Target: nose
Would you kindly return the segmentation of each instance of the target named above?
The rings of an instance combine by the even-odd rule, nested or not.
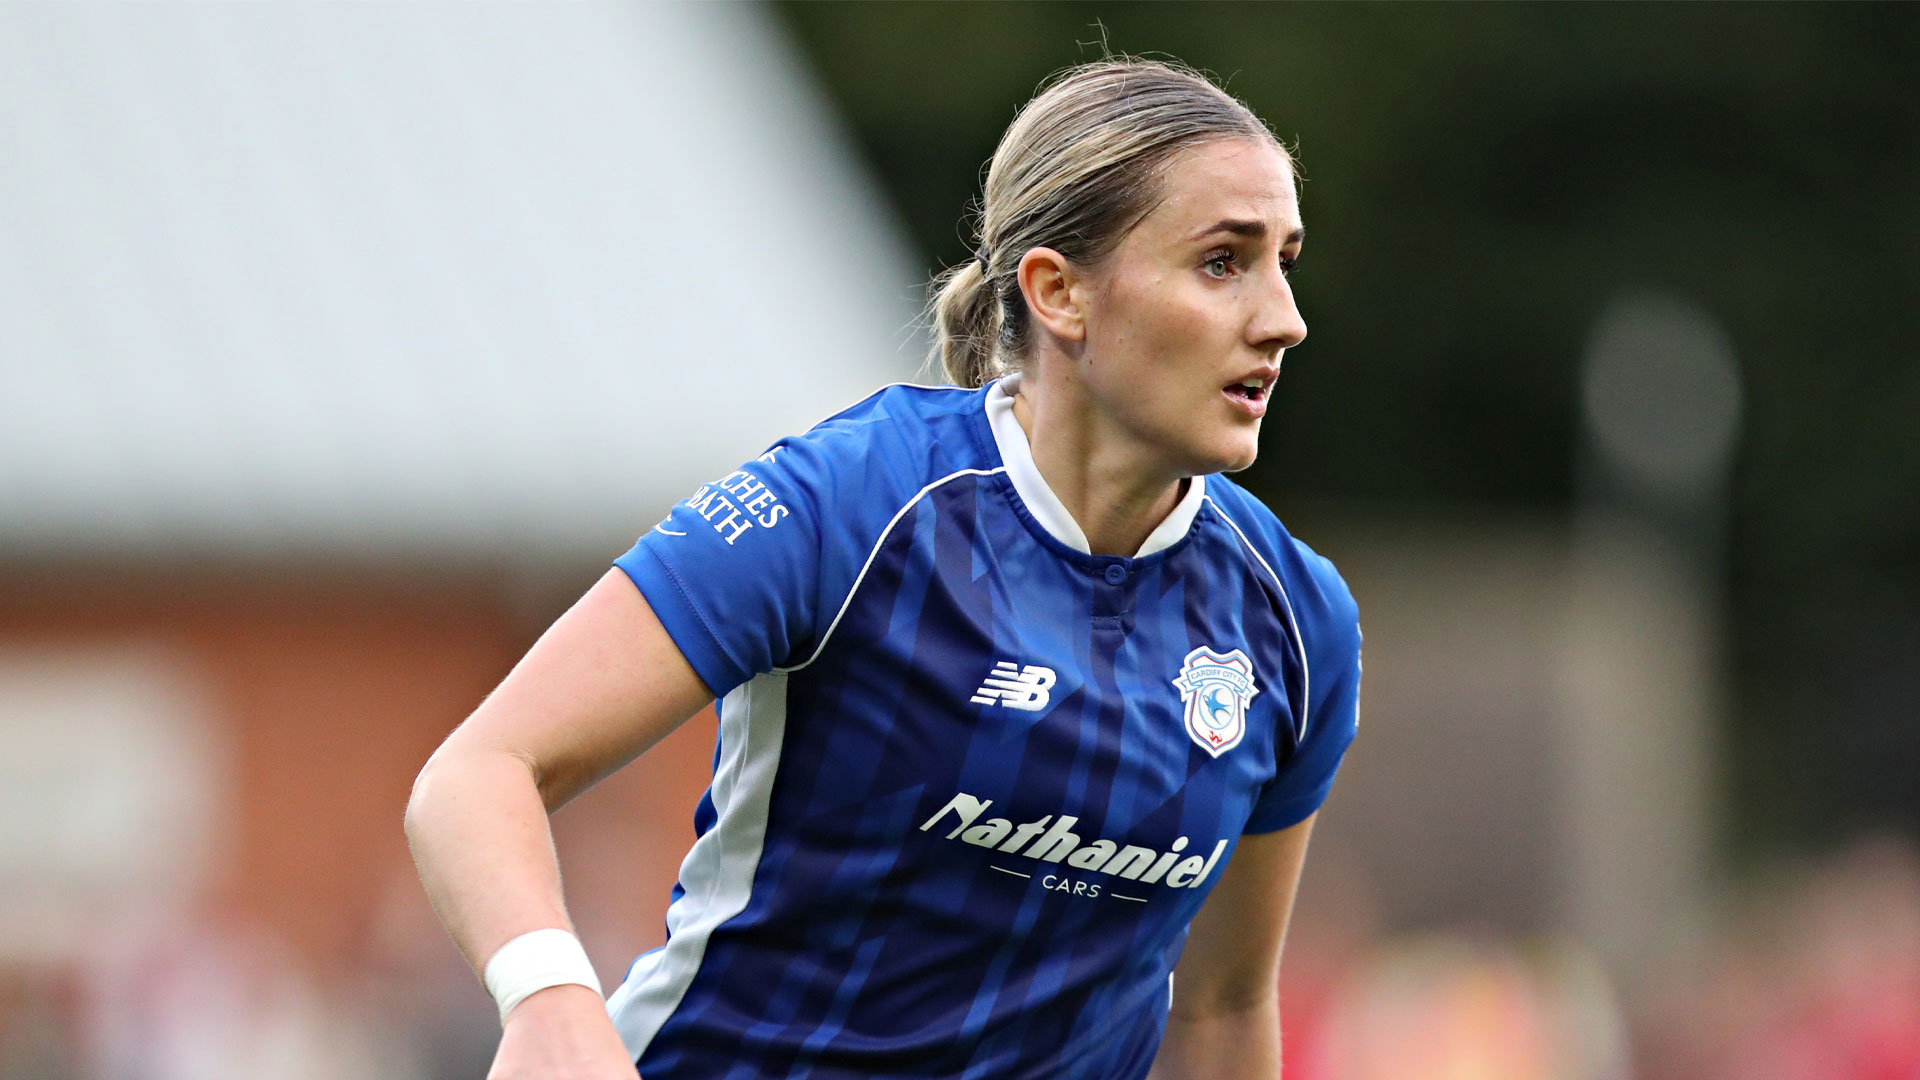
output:
[[[1276,284],[1263,295],[1260,306],[1249,326],[1250,344],[1259,349],[1283,350],[1299,345],[1307,335],[1307,327],[1296,304],[1290,281],[1276,270],[1273,280]]]

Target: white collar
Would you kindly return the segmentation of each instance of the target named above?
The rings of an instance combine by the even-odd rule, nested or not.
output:
[[[1017,371],[991,383],[985,399],[985,407],[993,437],[1014,490],[1039,524],[1059,541],[1079,552],[1090,553],[1090,546],[1083,531],[1045,481],[1034,463],[1028,438],[1014,414],[1013,403],[1020,375]],[[1186,535],[1204,499],[1205,477],[1192,476],[1186,494],[1159,525],[1154,528],[1133,558],[1145,557],[1172,546]]]

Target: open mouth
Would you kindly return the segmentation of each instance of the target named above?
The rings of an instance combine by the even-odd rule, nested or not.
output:
[[[1224,391],[1232,396],[1255,402],[1263,401],[1269,390],[1264,379],[1254,378],[1227,386]]]

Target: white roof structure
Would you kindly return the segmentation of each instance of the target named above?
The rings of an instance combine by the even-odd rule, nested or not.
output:
[[[304,4],[0,5],[0,554],[119,552],[150,554],[563,552],[629,541],[700,483],[918,366],[921,338],[911,326],[922,283],[899,231],[807,74],[762,9],[740,5]]]

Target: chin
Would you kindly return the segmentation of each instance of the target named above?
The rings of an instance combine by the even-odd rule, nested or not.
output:
[[[1238,439],[1203,448],[1195,457],[1194,474],[1232,473],[1246,469],[1254,463],[1258,450],[1257,441],[1250,438],[1243,441]]]
[[[1213,471],[1221,473],[1232,473],[1241,471],[1251,466],[1256,459],[1257,453],[1251,451],[1235,458],[1230,462]]]

